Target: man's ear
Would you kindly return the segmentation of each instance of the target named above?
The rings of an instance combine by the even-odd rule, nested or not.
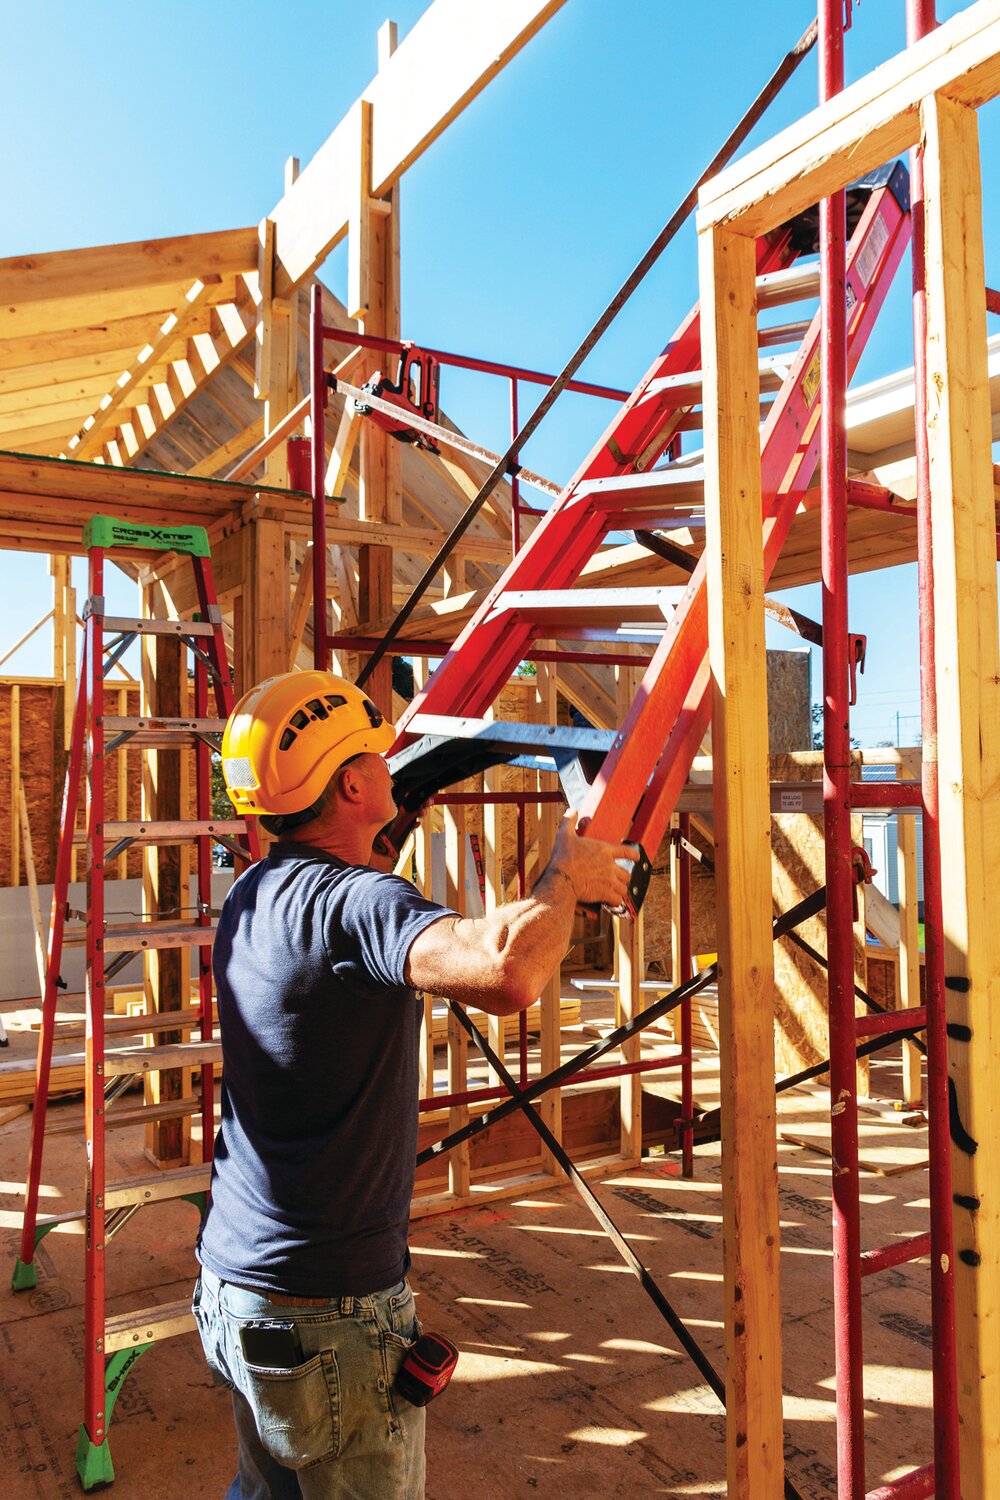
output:
[[[356,802],[361,795],[363,790],[361,778],[357,773],[353,765],[347,765],[339,770],[336,774],[336,786],[343,797],[350,802]]]

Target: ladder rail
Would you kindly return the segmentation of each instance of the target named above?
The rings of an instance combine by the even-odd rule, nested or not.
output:
[[[210,1040],[212,1035],[212,950],[211,943],[198,947],[198,969],[200,1033],[203,1040]],[[198,922],[203,927],[211,928],[212,886],[211,842],[203,836],[197,839],[197,874],[199,903]],[[214,1092],[214,1068],[209,1062],[201,1068],[202,1161],[210,1162],[213,1154]],[[209,747],[201,740],[195,748],[196,784],[196,818],[201,819],[211,817],[211,765]],[[196,661],[194,679],[195,714],[202,717],[207,711],[208,689],[208,669],[202,661]]]
[[[91,1443],[98,1448],[105,1442],[105,1212],[104,1057],[105,965],[104,818],[105,811],[103,698],[104,687],[103,609],[91,608],[86,611],[85,627],[87,672],[86,676],[87,830],[88,854],[87,887],[87,973],[85,991],[85,1131],[87,1155],[84,1326],[84,1426]],[[89,596],[92,602],[103,595],[104,551],[98,546],[89,552]]]
[[[86,706],[87,642],[85,637],[81,654],[80,675],[72,723],[69,753],[65,772],[49,929],[46,969],[32,1114],[25,1201],[19,1261],[15,1277],[33,1261],[50,1077],[70,876],[80,789]]]

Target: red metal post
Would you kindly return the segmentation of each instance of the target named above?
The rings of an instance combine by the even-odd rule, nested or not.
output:
[[[957,1500],[960,1495],[952,1213],[951,1158],[939,818],[933,552],[927,434],[925,244],[922,147],[910,152],[912,240],[919,621],[923,806],[922,826],[925,945],[925,1001],[928,1021],[926,1083],[929,1130],[929,1175],[933,1351],[934,1447],[935,1491],[940,1500]],[[907,0],[907,40],[911,45],[936,27],[934,0]]]
[[[833,1176],[833,1248],[838,1474],[839,1500],[864,1500],[863,1369],[861,1326],[860,1221],[854,982],[848,643],[847,497],[845,408],[847,379],[846,296],[846,198],[843,189],[820,203],[820,285],[822,328],[821,440],[824,735],[824,805]],[[819,0],[820,98],[822,103],[842,91],[844,78],[843,41],[844,0]]]
[[[518,474],[514,473],[510,478],[512,517],[512,553],[515,558],[521,546],[520,512],[520,491]],[[519,432],[518,399],[518,389],[516,377],[510,379],[510,412],[511,442]]]
[[[680,845],[678,851],[679,953],[679,974],[672,976],[674,987],[687,981],[692,975],[691,930],[691,858],[684,841],[690,839],[690,816],[682,813],[679,818]],[[694,1176],[693,1159],[694,1130],[693,1113],[692,1035],[692,1000],[689,995],[682,1001],[680,1019],[680,1038],[683,1061],[681,1073],[682,1147],[682,1176],[689,1178]]]
[[[314,667],[325,671],[329,663],[326,626],[327,602],[326,549],[325,440],[325,413],[328,391],[324,363],[324,333],[322,317],[322,288],[316,282],[312,289],[310,328],[310,342],[311,396],[310,405],[312,432],[311,445],[312,537]]]
[[[105,1276],[104,1029],[105,1007],[104,953],[104,868],[105,770],[103,716],[103,550],[94,547],[89,554],[89,597],[91,606],[85,626],[88,772],[86,813],[88,856],[87,891],[87,967],[85,1025],[86,1237],[85,1243],[84,1422],[90,1441],[99,1447],[105,1440],[104,1343],[105,1321]]]

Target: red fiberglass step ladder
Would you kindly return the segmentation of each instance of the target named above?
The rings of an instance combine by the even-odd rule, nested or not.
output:
[[[155,1340],[193,1328],[189,1302],[151,1307],[108,1319],[105,1314],[105,1252],[108,1241],[142,1205],[187,1197],[202,1207],[209,1182],[214,1134],[214,1070],[222,1051],[213,1037],[211,950],[214,932],[211,903],[212,845],[219,842],[244,861],[257,857],[256,834],[239,819],[214,820],[211,815],[211,758],[234,702],[231,678],[204,527],[143,527],[97,515],[84,531],[90,575],[79,683],[63,796],[48,949],[21,1248],[12,1280],[15,1292],[36,1286],[35,1250],[44,1236],[59,1225],[83,1220],[85,1232],[84,1412],[75,1461],[84,1490],[108,1483],[115,1477],[106,1435],[116,1397],[130,1366]],[[74,944],[86,945],[85,1120],[87,1167],[84,1208],[52,1217],[38,1215],[49,1081],[63,950]],[[114,1124],[113,1102],[147,1073],[184,1066],[201,1068],[202,1163],[113,1183],[105,1180],[105,1130]],[[191,844],[196,846],[198,902],[191,920],[170,917],[110,924],[105,918],[105,871],[130,846]],[[165,635],[185,643],[194,659],[194,715],[191,719],[126,717],[104,713],[104,679],[136,637]],[[195,820],[169,821],[105,821],[105,768],[108,757],[124,747],[194,752]],[[171,551],[191,557],[200,608],[196,621],[108,617],[103,598],[105,554],[113,549]],[[156,1029],[150,1017],[105,1019],[106,984],[138,953],[169,948],[198,951],[199,1008],[172,1013],[161,1045],[142,1046],[142,1035]],[[86,785],[87,913],[69,909],[70,868],[80,789]],[[105,1047],[106,1029],[117,1038],[129,1029],[141,1044]],[[200,1041],[170,1041],[182,1025],[199,1031]],[[210,691],[216,715],[209,718]]]
[[[696,306],[647,374],[402,717],[391,768],[410,808],[445,786],[505,760],[539,757],[558,770],[570,805],[590,818],[590,836],[640,846],[629,903],[637,910],[648,882],[651,865],[710,719],[705,561],[698,559],[618,732],[494,722],[483,717],[535,640],[565,633],[566,621],[616,605],[625,620],[630,607],[649,610],[651,590],[572,588],[608,534],[684,524],[685,508],[703,503],[703,472],[682,461],[655,468],[700,401],[700,315]],[[771,574],[801,499],[811,486],[819,454],[820,315],[817,309],[761,429],[765,578]],[[853,374],[909,238],[909,177],[899,162],[861,179],[847,193],[852,233],[847,265],[848,373]],[[797,257],[816,248],[816,218],[813,213],[757,241],[756,262],[760,306],[798,300],[818,293],[818,265],[794,266]]]

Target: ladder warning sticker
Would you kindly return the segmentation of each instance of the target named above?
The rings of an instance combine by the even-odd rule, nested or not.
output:
[[[801,812],[804,806],[803,793],[799,791],[781,790],[779,796],[779,812]]]
[[[875,219],[858,255],[855,268],[863,286],[867,287],[871,279],[883,250],[888,241],[889,233],[883,218]]]
[[[810,406],[813,402],[819,389],[821,377],[821,353],[818,348],[802,378],[802,392],[806,405]]]

